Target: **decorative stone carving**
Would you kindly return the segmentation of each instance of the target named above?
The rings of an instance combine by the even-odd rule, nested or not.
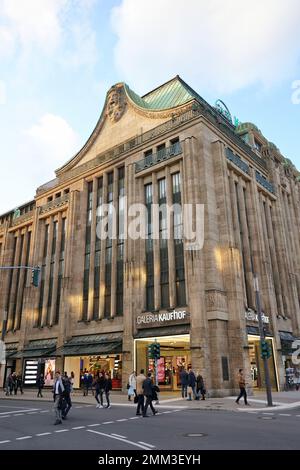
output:
[[[206,291],[206,303],[207,311],[217,311],[215,310],[227,311],[227,302],[226,295],[224,292],[215,290],[209,290],[211,291]]]
[[[126,99],[124,89],[122,84],[117,84],[111,88],[108,94],[106,109],[106,113],[110,120],[114,123],[120,120],[120,119],[124,113],[126,106]]]

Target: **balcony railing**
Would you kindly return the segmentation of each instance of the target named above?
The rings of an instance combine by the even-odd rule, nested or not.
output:
[[[275,190],[273,184],[271,183],[263,176],[257,171],[256,172],[256,181],[262,186],[266,189],[273,194],[275,194]]]
[[[32,210],[20,215],[20,216],[13,219],[12,218],[11,225],[12,226],[16,226],[21,224],[24,222],[33,218],[34,211]]]
[[[43,213],[48,211],[65,204],[69,201],[69,194],[66,194],[62,196],[54,199],[51,201],[50,201],[42,206],[40,206],[40,212]]]
[[[181,143],[177,142],[169,147],[161,150],[154,154],[149,155],[144,158],[141,160],[135,163],[135,172],[137,173],[162,162],[178,155],[182,153]]]
[[[227,159],[233,163],[243,171],[244,173],[249,174],[249,165],[243,161],[240,157],[236,155],[228,148],[226,148],[226,155]]]

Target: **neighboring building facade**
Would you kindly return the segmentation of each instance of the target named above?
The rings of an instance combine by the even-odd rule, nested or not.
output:
[[[274,354],[269,361],[273,387],[283,388],[285,380],[285,370],[291,363],[292,343],[300,334],[300,179],[297,171],[252,123],[233,126],[226,111],[211,107],[178,76],[141,98],[124,84],[117,84],[109,90],[103,110],[95,129],[85,145],[74,157],[56,172],[56,178],[38,188],[34,200],[15,211],[0,216],[0,266],[41,266],[40,287],[31,285],[31,270],[0,270],[0,319],[7,317],[5,340],[7,351],[6,367],[2,367],[2,375],[14,370],[23,372],[26,385],[34,385],[36,374],[43,370],[48,386],[52,383],[54,368],[75,372],[75,386],[79,386],[84,371],[110,370],[114,389],[125,387],[132,369],[153,368],[153,361],[147,357],[148,346],[157,338],[162,353],[158,365],[158,378],[161,389],[177,390],[180,385],[179,371],[185,366],[201,372],[211,393],[217,395],[228,395],[236,389],[236,372],[242,366],[250,376],[253,387],[260,387],[263,380],[263,369],[260,357],[253,274],[258,273],[266,333]],[[154,224],[151,206],[157,204],[204,204],[204,245],[202,250],[191,250],[183,237],[163,238],[166,225],[165,214],[161,213],[158,223],[159,240],[151,239]],[[135,203],[145,204],[147,213],[147,239],[127,239],[121,236],[129,225],[125,201],[128,207]],[[97,237],[103,204],[108,204],[110,215],[114,206],[117,214],[116,236],[103,239]],[[182,213],[179,209],[171,224],[172,233],[181,233]]]

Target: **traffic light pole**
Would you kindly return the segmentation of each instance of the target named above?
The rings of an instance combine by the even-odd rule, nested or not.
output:
[[[2,387],[4,380],[5,371],[6,361],[6,357],[0,357],[0,387]],[[6,332],[7,326],[7,322],[8,314],[7,310],[4,310],[4,313],[2,325],[1,338],[2,343],[4,343]],[[4,362],[5,360],[5,364]]]
[[[30,266],[3,266],[5,267],[0,267],[1,270],[10,269],[39,269],[41,268],[34,266],[36,267]]]
[[[158,363],[158,359],[156,357],[155,359],[155,385],[158,386],[158,366],[157,368]]]
[[[41,271],[41,270],[40,266],[24,266],[20,265],[22,266],[8,266],[0,267],[0,270],[6,270],[23,269],[32,270],[32,284],[36,287],[38,287],[39,281],[39,274]]]
[[[260,341],[261,350],[262,349],[262,345],[265,340],[265,335],[262,318],[261,306],[259,286],[258,279],[257,275],[254,275],[254,287],[256,299],[256,303],[258,320],[259,327]],[[273,406],[272,397],[271,385],[269,369],[268,358],[264,356],[263,358],[264,366],[265,378],[267,398],[267,404],[270,408]]]

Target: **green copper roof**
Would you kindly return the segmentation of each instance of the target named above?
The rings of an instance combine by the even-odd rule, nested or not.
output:
[[[194,99],[201,99],[197,93],[193,90],[178,76],[176,77],[142,97],[139,96],[126,85],[125,86],[126,91],[130,98],[140,107],[153,110],[161,110],[173,108],[180,106]]]

